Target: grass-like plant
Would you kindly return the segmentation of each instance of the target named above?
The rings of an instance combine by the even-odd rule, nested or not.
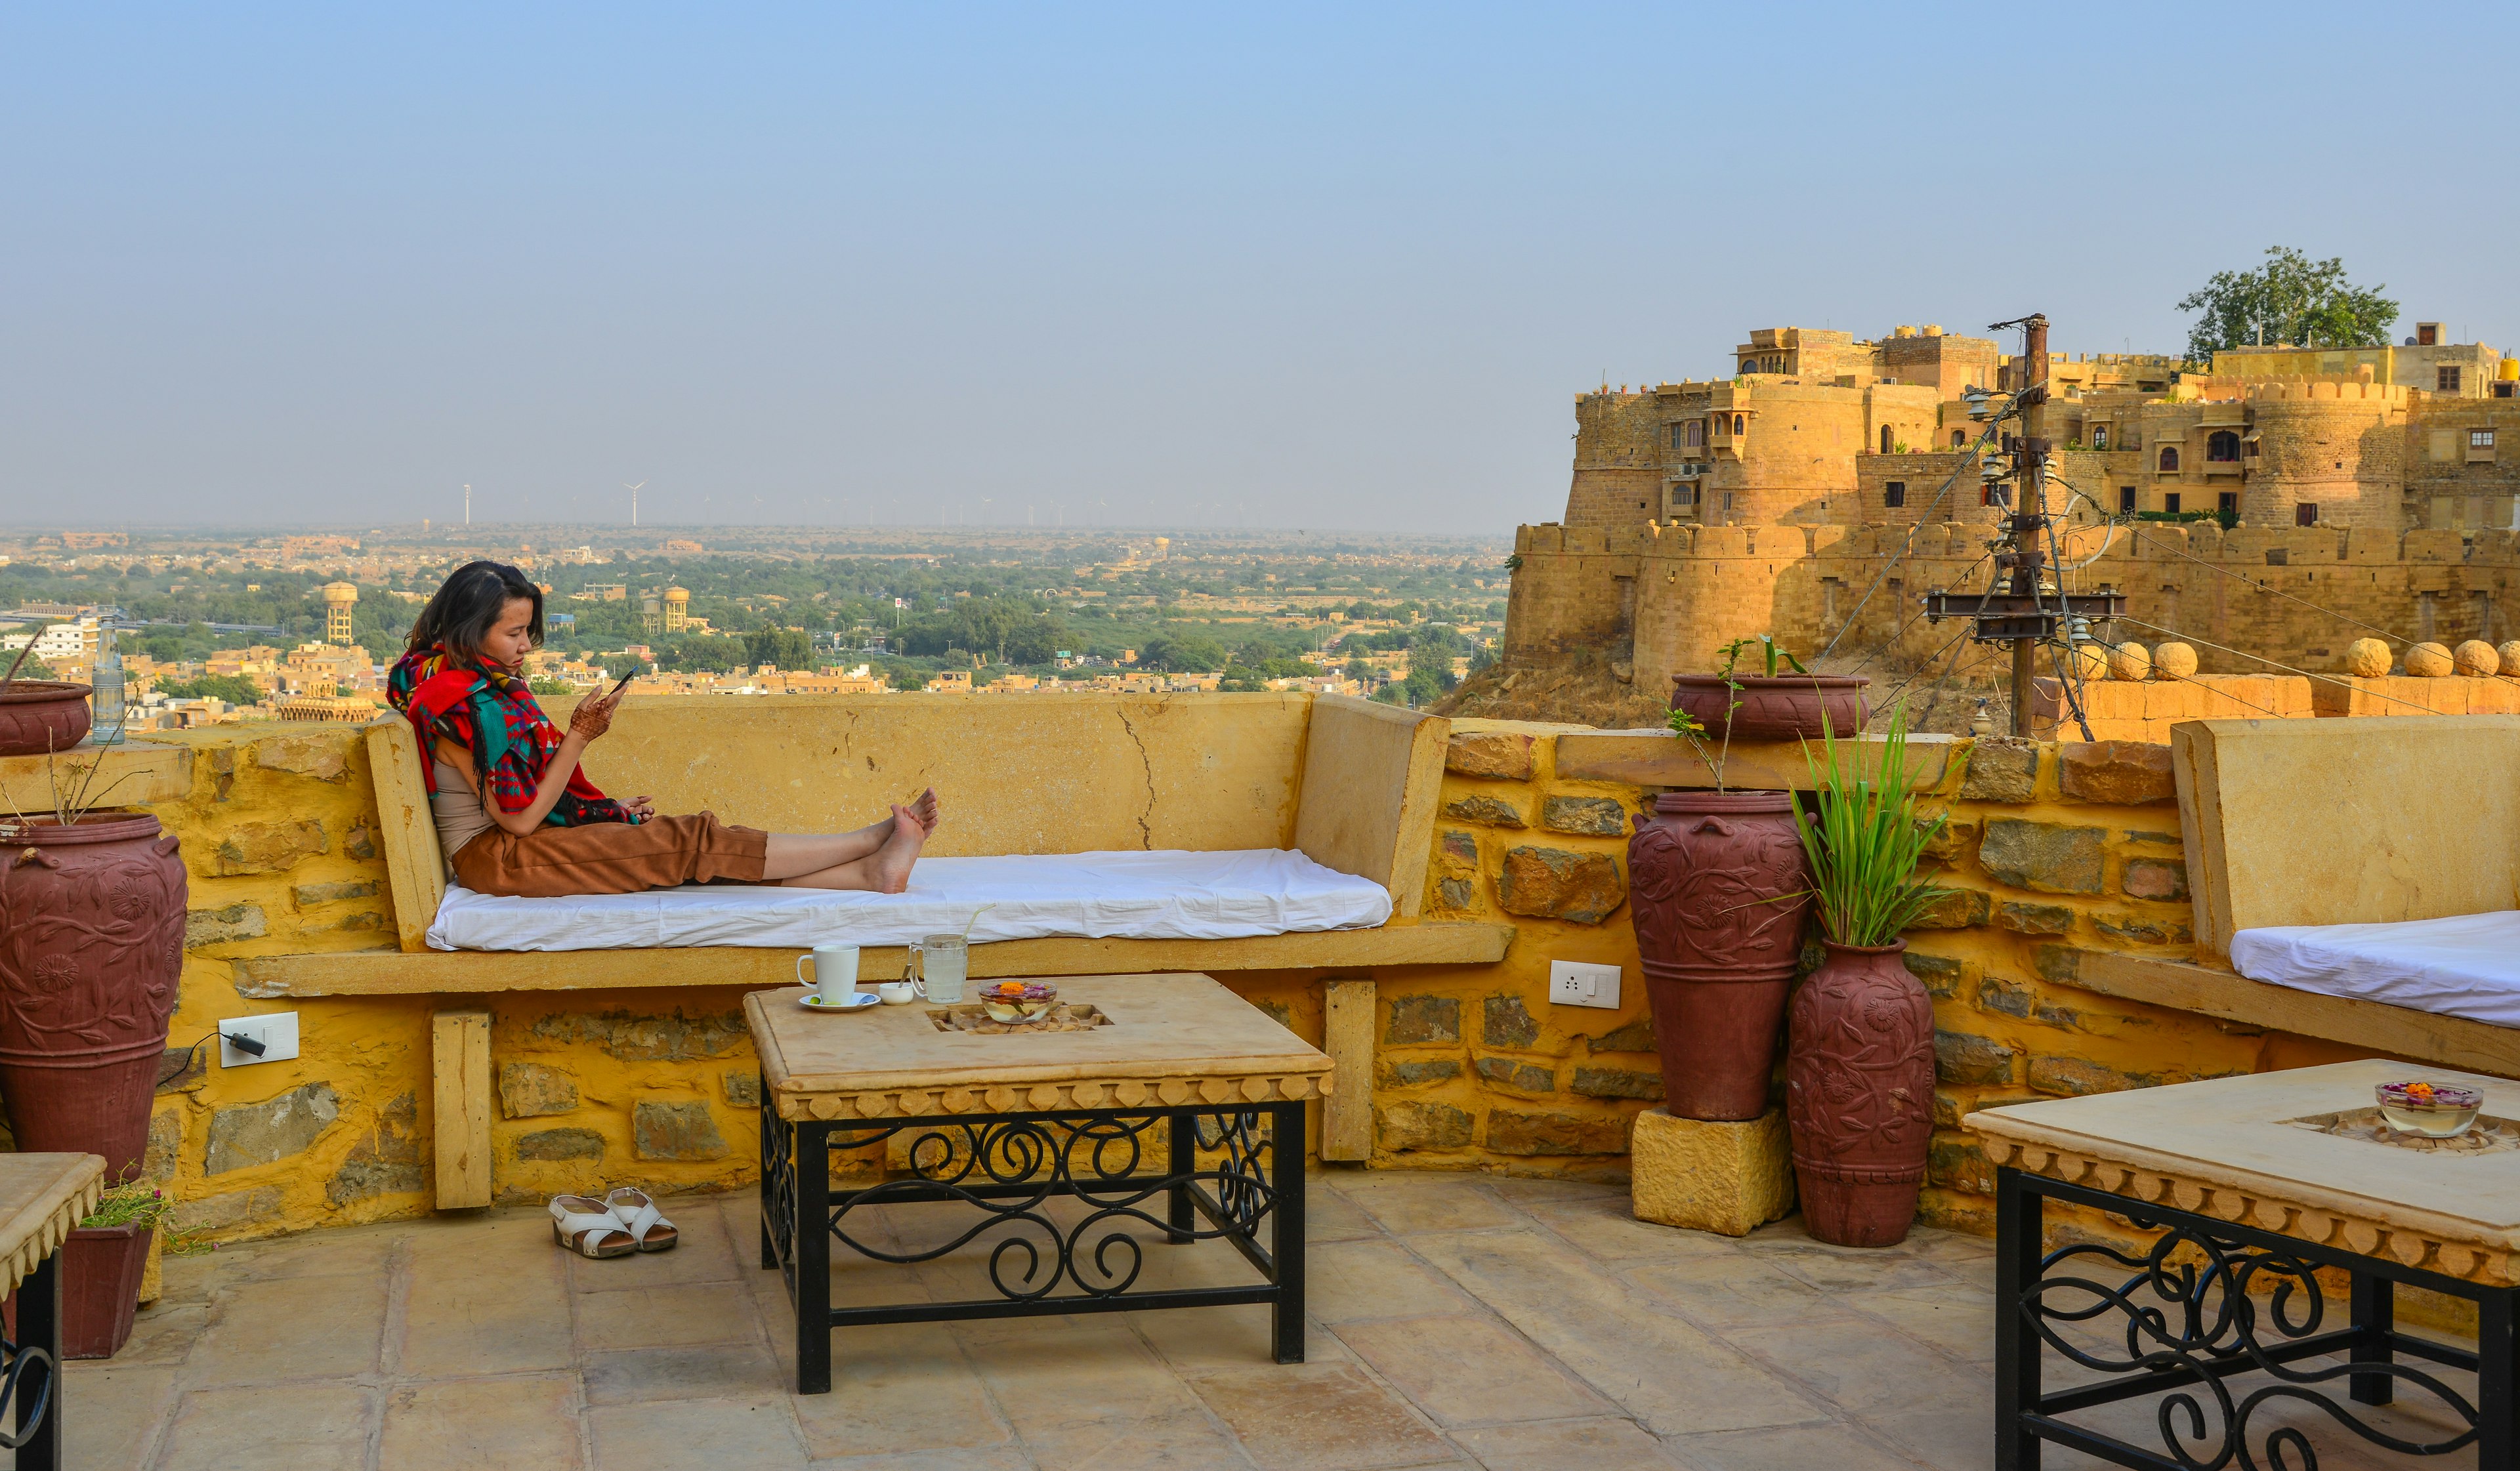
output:
[[[1893,711],[1880,751],[1877,774],[1868,780],[1855,770],[1862,746],[1838,747],[1823,719],[1824,762],[1804,751],[1812,776],[1816,810],[1797,825],[1814,878],[1812,895],[1825,938],[1842,946],[1876,948],[1889,945],[1949,890],[1916,876],[1926,849],[1942,832],[1949,819],[1940,815],[1920,823],[1905,758],[1907,715],[1903,705]]]
[[[84,1227],[111,1227],[136,1225],[155,1227],[171,1207],[160,1188],[144,1181],[135,1181],[108,1188],[103,1193],[98,1207],[78,1224]]]

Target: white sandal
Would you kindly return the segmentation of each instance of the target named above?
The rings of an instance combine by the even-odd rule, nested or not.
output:
[[[608,1203],[577,1195],[559,1195],[549,1202],[557,1243],[588,1259],[606,1259],[626,1255],[638,1249],[637,1239]]]
[[[678,1232],[673,1224],[662,1215],[650,1197],[636,1188],[622,1187],[609,1192],[604,1202],[628,1230],[640,1253],[652,1253],[672,1249],[678,1242]]]

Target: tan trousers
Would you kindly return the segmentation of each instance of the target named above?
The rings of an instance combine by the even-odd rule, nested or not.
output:
[[[710,812],[696,815],[654,817],[642,824],[598,824],[575,826],[545,825],[521,837],[495,826],[466,843],[451,859],[456,877],[466,888],[487,895],[541,898],[636,892],[696,882],[762,883],[768,834],[764,830],[721,824]]]

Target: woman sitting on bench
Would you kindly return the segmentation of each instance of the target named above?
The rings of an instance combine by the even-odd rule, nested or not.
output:
[[[851,832],[823,835],[781,834],[719,823],[713,814],[656,817],[646,795],[624,803],[606,797],[578,769],[585,747],[604,736],[626,684],[580,701],[563,736],[539,708],[521,672],[524,656],[543,642],[542,591],[514,566],[480,559],[454,571],[421,613],[388,681],[388,698],[418,731],[434,825],[457,882],[481,894],[539,898],[632,892],[702,881],[901,893],[939,810],[932,788],[874,825]]]

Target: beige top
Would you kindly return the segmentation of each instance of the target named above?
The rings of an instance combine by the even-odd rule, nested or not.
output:
[[[438,834],[440,851],[450,866],[456,853],[475,837],[496,825],[479,794],[465,774],[442,759],[432,759],[435,788],[430,794],[431,816]]]
[[[2463,1153],[2415,1149],[2319,1132],[2291,1122],[2370,1108],[2378,1083],[2421,1079],[2461,1084],[2483,1092],[2484,1115],[2520,1122],[2520,1082],[2376,1059],[1987,1109],[1963,1117],[1992,1163],[2366,1255],[2391,1256],[2408,1266],[2481,1283],[2513,1284],[2512,1250],[2520,1244],[2520,1151]]]
[[[767,1085],[781,1118],[825,1120],[950,1114],[1293,1101],[1328,1094],[1330,1059],[1204,973],[1066,977],[1057,982],[1062,1002],[1093,1003],[1112,1020],[1110,1025],[1078,1032],[984,1034],[939,1031],[925,1002],[835,1014],[813,1013],[796,1004],[804,987],[749,993],[743,1003]]]
[[[0,1295],[14,1292],[24,1276],[63,1243],[70,1229],[95,1210],[103,1191],[104,1158],[90,1154],[57,1153],[0,1154]]]

